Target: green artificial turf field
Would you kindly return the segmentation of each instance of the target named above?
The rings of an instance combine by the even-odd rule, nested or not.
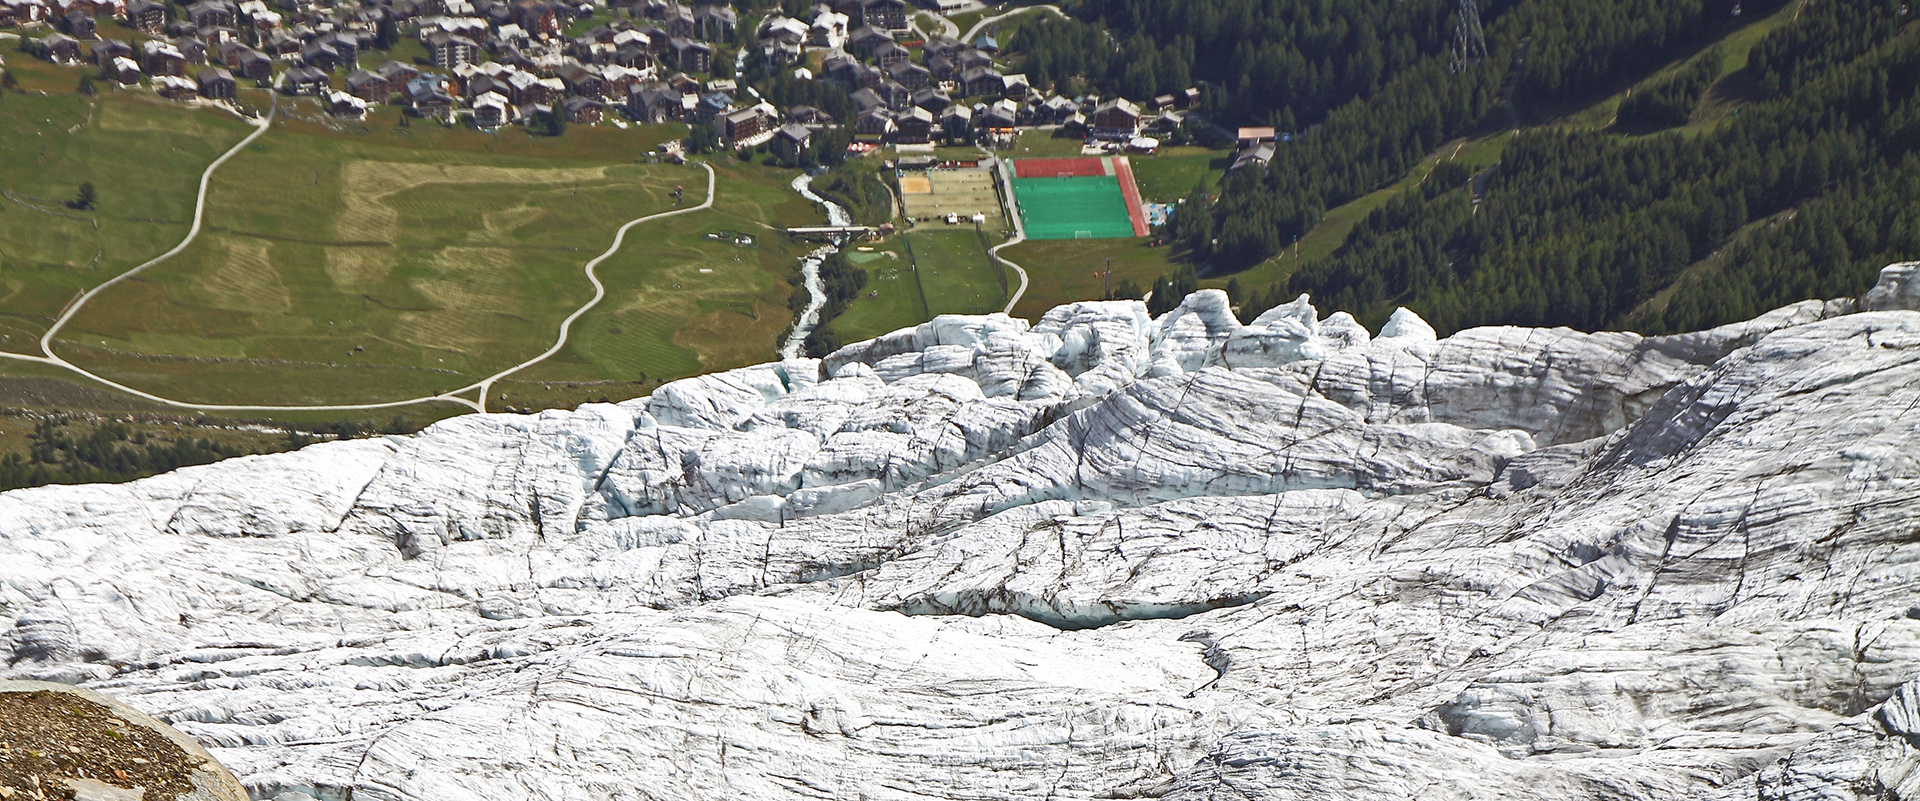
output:
[[[1082,177],[1016,178],[1012,180],[1014,196],[1021,214],[1027,239],[1034,240],[1130,238],[1135,235],[1117,177],[1108,175]]]

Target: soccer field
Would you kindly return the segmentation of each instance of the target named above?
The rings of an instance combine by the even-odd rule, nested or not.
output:
[[[1124,238],[1134,237],[1135,233],[1128,207],[1117,176],[1105,175],[1082,177],[1014,178],[1012,184],[1027,238],[1031,240]]]

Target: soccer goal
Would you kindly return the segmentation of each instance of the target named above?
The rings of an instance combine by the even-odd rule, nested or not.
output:
[[[1090,230],[1076,230],[1074,233],[1074,239],[1093,239],[1093,232]]]

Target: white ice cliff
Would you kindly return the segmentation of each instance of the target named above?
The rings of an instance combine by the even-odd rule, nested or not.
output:
[[[1404,310],[1373,336],[1344,313],[1321,319],[1304,298],[1242,327],[1212,290],[1153,320],[1138,302],[1078,303],[1031,324],[1002,316],[944,318],[833,353],[679,381],[643,399],[564,412],[456,417],[414,436],[342,442],[193,468],[121,486],[42,487],[0,495],[0,677],[64,680],[117,696],[209,744],[260,799],[464,799],[1850,799],[1919,797],[1920,572],[1920,265],[1894,265],[1860,301],[1803,302],[1738,325],[1675,337],[1486,327],[1444,338]]]

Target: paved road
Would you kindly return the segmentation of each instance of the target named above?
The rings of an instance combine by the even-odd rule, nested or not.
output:
[[[1016,305],[1029,287],[1029,276],[1023,267],[999,255],[1000,250],[1025,241],[1024,228],[1017,205],[1017,201],[1011,196],[1012,176],[1009,169],[1010,161],[999,158],[997,166],[1007,191],[1009,216],[1015,231],[1015,237],[988,250],[990,256],[1015,270],[1020,280],[1019,286],[1009,299],[1003,311],[1010,315]]]
[[[133,396],[172,407],[205,411],[354,411],[384,409],[436,402],[454,403],[484,413],[487,394],[495,382],[554,355],[566,346],[572,323],[604,299],[605,289],[594,270],[621,247],[626,233],[637,224],[712,207],[716,191],[716,175],[711,167],[702,163],[708,174],[707,198],[700,205],[639,217],[620,227],[610,248],[586,264],[583,271],[595,290],[594,297],[563,320],[555,344],[540,355],[467,386],[438,394],[377,403],[320,405],[263,405],[207,404],[182,401],[136,389],[98,375],[69,362],[53,351],[54,337],[89,301],[107,289],[182,252],[196,239],[202,227],[208,188],[214,171],[269,130],[277,109],[277,95],[267,115],[254,123],[256,130],[210,164],[201,175],[192,224],[185,238],[172,249],[118,275],[82,294],[62,312],[39,342],[43,356],[0,351],[0,358],[57,366]],[[473,400],[459,395],[476,390],[478,395]]]
[[[959,30],[956,24],[944,16],[924,12],[916,15],[912,22],[913,28],[918,29],[920,17],[924,16],[931,17],[937,21],[942,28],[941,34],[949,38],[958,38]],[[928,33],[923,30],[923,34]]]
[[[1065,19],[1067,15],[1056,6],[1050,5],[1038,5],[1019,8],[999,15],[982,19],[972,26],[967,32],[964,37],[960,37],[962,42],[971,43],[982,30],[992,25],[1015,16],[1036,11],[1047,11]]]

